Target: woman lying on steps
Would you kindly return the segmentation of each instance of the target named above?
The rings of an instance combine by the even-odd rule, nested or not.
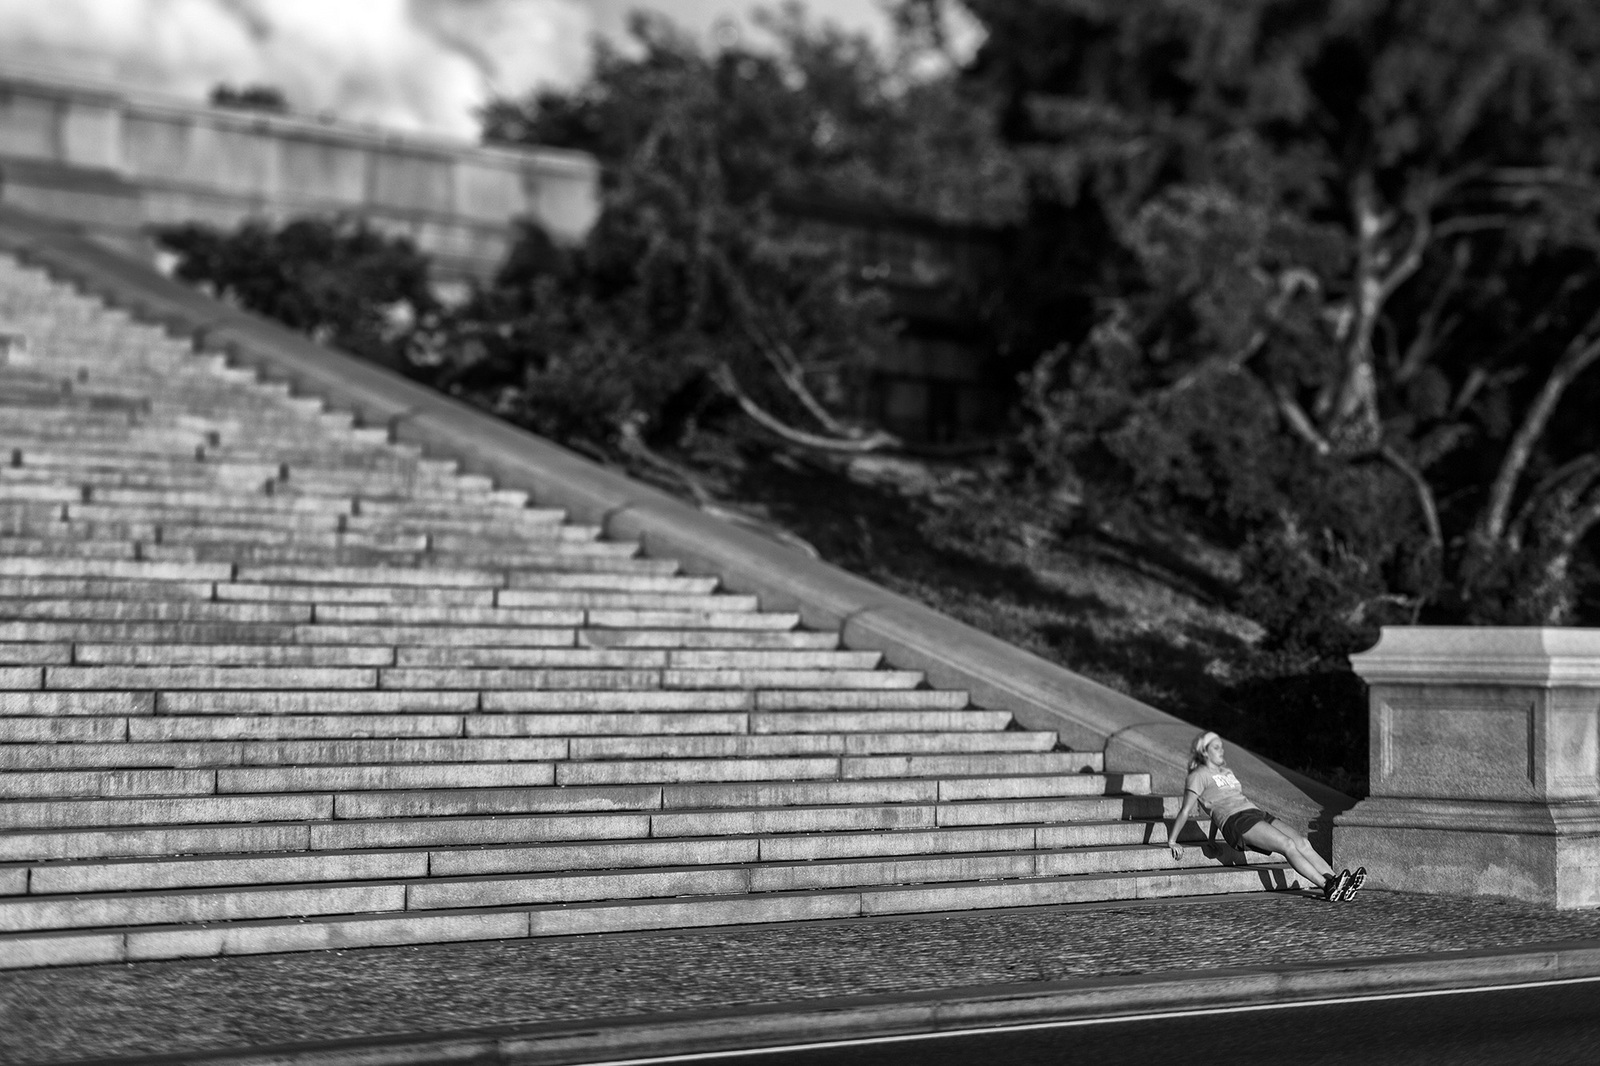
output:
[[[1236,850],[1243,851],[1248,847],[1264,854],[1280,853],[1303,878],[1322,887],[1325,900],[1342,902],[1353,898],[1366,879],[1365,867],[1335,873],[1300,832],[1278,825],[1273,817],[1252,803],[1243,793],[1236,775],[1225,765],[1223,744],[1215,732],[1204,732],[1194,741],[1183,803],[1169,835],[1169,847],[1174,860],[1182,856],[1182,847],[1177,838],[1198,806],[1219,827],[1226,842]]]

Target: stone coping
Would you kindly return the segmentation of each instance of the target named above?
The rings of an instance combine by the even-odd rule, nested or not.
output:
[[[1572,686],[1600,687],[1600,628],[1384,626],[1378,643],[1368,651],[1350,656],[1353,669],[1370,684],[1520,685],[1542,687]]]
[[[763,610],[798,611],[806,627],[840,630],[845,648],[881,651],[894,668],[924,671],[934,686],[968,690],[979,706],[1011,712],[1026,728],[1056,731],[1075,750],[1104,750],[1108,771],[1150,771],[1156,791],[1180,792],[1197,727],[792,548],[717,518],[517,427],[371,363],[312,342],[278,324],[221,303],[65,226],[0,205],[0,247],[143,319],[193,339],[198,349],[223,350],[237,363],[355,415],[365,425],[388,426],[395,440],[420,446],[429,454],[457,459],[467,471],[493,476],[503,487],[527,490],[539,504],[564,508],[579,522],[601,525],[607,537],[639,541],[647,555],[677,559],[690,574],[715,575],[733,592],[757,594]],[[1334,815],[1353,805],[1353,799],[1237,746],[1230,746],[1230,761],[1262,805],[1319,834],[1325,850]]]

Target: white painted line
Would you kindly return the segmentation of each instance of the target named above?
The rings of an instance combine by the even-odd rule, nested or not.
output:
[[[1592,976],[1463,988],[1453,988],[1334,997],[1278,1003],[1178,1010],[931,1032],[755,1047],[731,1050],[607,1060],[592,1060],[579,1066],[640,1066],[721,1059],[745,1055],[772,1054],[871,1046],[885,1044],[1061,1028],[1066,1028],[1301,1008],[1540,988],[1600,982],[1598,975]]]

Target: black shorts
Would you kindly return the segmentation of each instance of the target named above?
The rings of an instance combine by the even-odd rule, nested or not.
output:
[[[1236,850],[1243,851],[1250,847],[1243,840],[1244,834],[1252,827],[1263,822],[1270,824],[1275,823],[1275,818],[1268,813],[1257,808],[1248,808],[1234,814],[1225,820],[1221,827],[1221,833],[1228,844]],[[1259,848],[1250,848],[1266,854],[1272,853]]]

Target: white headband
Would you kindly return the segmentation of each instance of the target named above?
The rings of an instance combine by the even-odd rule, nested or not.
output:
[[[1217,733],[1213,732],[1206,732],[1199,737],[1195,742],[1193,751],[1198,755],[1203,754],[1205,750],[1212,742],[1220,739]]]

